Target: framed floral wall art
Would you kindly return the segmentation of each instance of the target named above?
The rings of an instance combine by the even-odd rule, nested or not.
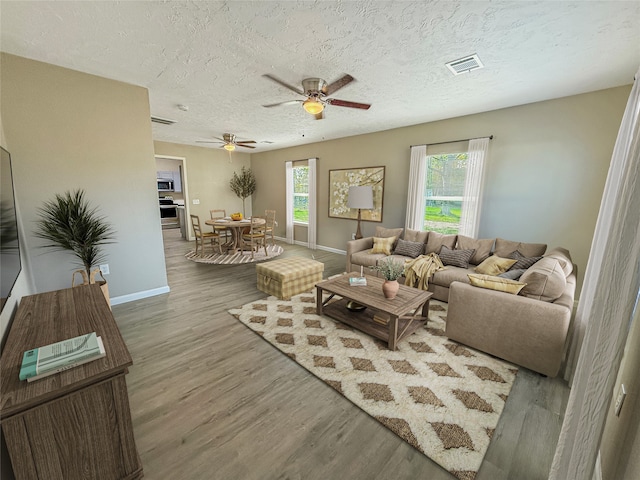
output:
[[[382,222],[383,202],[384,182],[385,166],[371,167],[351,169],[345,169],[329,170],[329,217],[351,219],[357,219],[358,209],[347,208],[348,192],[350,186],[371,186],[373,190],[374,209],[370,210],[361,210],[361,217],[362,221]]]

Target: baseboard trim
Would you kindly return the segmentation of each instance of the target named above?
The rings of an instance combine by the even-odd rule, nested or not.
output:
[[[346,250],[334,249],[336,248],[319,245],[316,245],[316,249],[317,249],[334,253],[339,254],[346,255]],[[308,247],[308,242],[298,241],[294,240],[294,244],[299,246]],[[275,239],[286,243],[288,239],[276,236],[275,235]]]
[[[110,297],[110,302],[112,306],[130,302],[163,294],[171,292],[169,286],[165,286],[159,288],[143,291],[111,298]]]

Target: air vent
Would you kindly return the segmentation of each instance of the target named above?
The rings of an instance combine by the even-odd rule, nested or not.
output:
[[[484,67],[477,54],[475,54],[450,62],[446,63],[447,68],[455,75],[459,75],[465,73]]]
[[[159,117],[151,116],[151,121],[157,123],[167,125],[172,125],[176,123],[176,121],[164,118]]]

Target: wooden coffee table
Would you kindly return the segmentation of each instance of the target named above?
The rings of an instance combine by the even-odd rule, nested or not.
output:
[[[391,300],[386,299],[382,292],[383,279],[371,276],[366,276],[367,286],[349,286],[349,274],[316,283],[317,293],[317,315],[325,315],[351,326],[372,336],[387,342],[389,350],[396,350],[398,341],[410,335],[423,325],[428,318],[429,304],[432,293],[403,285],[401,285],[396,297]],[[350,301],[368,307],[361,311],[355,312],[348,309],[346,304]],[[387,325],[376,322],[373,318],[375,314],[390,317]],[[323,301],[323,290],[331,294],[327,299]],[[334,299],[335,295],[342,298]]]

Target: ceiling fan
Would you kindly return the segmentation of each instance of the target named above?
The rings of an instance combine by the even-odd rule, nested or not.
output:
[[[263,76],[284,87],[306,97],[306,100],[293,100],[273,104],[263,105],[268,108],[285,105],[301,103],[306,112],[314,115],[317,120],[324,118],[323,111],[326,105],[332,105],[351,108],[357,108],[366,110],[370,108],[370,104],[359,103],[331,98],[328,97],[341,88],[354,81],[353,77],[347,74],[329,85],[325,80],[318,78],[307,78],[302,81],[302,89],[292,86],[277,78],[269,74],[264,74]]]
[[[256,148],[247,144],[253,144],[257,143],[253,140],[249,140],[243,141],[236,140],[236,135],[229,133],[224,133],[223,138],[213,137],[217,140],[213,141],[196,141],[196,143],[222,143],[221,148],[223,148],[230,152],[234,150],[237,147],[242,147],[251,149]]]

